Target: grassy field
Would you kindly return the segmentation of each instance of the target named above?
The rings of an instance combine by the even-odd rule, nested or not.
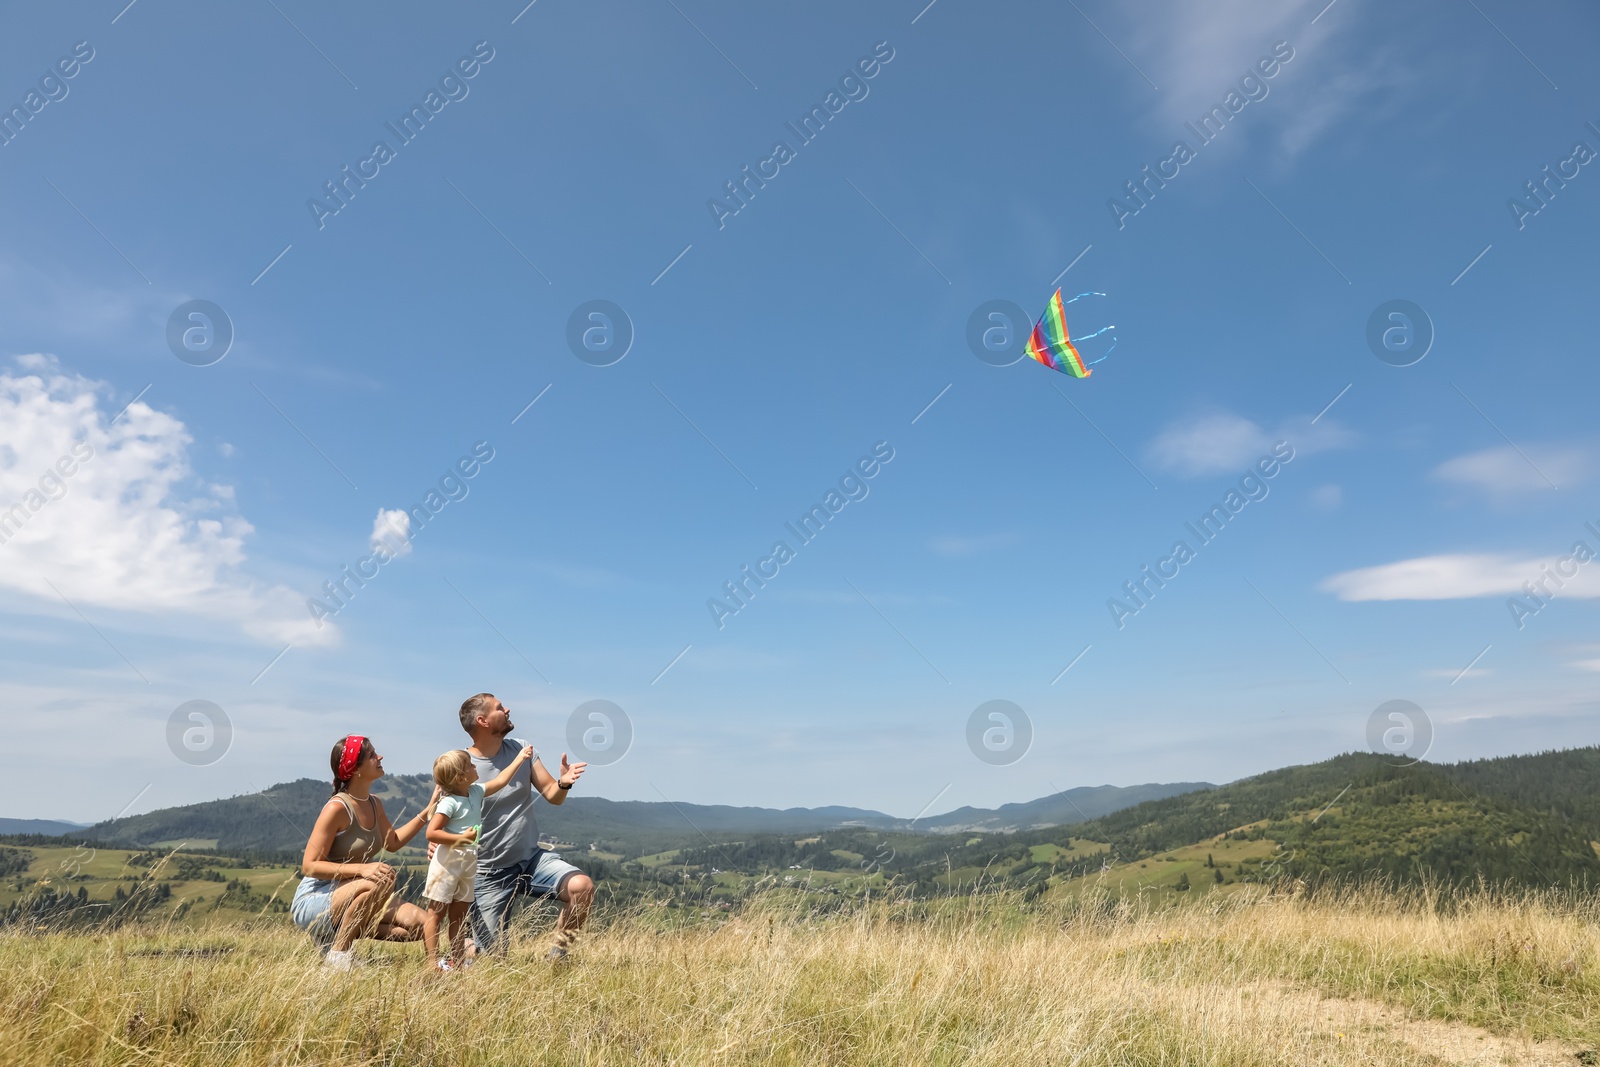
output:
[[[1367,891],[1309,897],[1241,887],[1234,893],[1119,896],[1088,894],[1024,906],[1016,898],[986,897],[930,903],[881,899],[826,918],[802,912],[778,891],[731,917],[647,908],[603,918],[566,964],[554,967],[540,960],[551,911],[532,912],[512,951],[460,975],[429,977],[415,945],[364,945],[367,967],[348,975],[324,972],[310,943],[278,916],[184,928],[156,923],[104,933],[13,931],[0,935],[0,1065],[171,1064],[225,1067],[264,1064],[843,1064],[1304,1065],[1570,1064],[1600,1061],[1600,908],[1574,897],[1481,895],[1444,906],[1425,895]]]
[[[37,900],[44,892],[81,898],[91,914],[109,915],[124,906],[127,895],[154,896],[152,890],[162,888],[159,911],[189,926],[232,923],[268,913],[283,914],[299,880],[297,868],[284,865],[241,866],[236,858],[164,850],[123,850],[81,846],[60,847],[32,845],[26,848],[0,846],[0,868],[8,871],[0,880],[0,915],[13,906]]]

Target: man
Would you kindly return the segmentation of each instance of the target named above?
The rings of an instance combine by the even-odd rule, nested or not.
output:
[[[563,959],[587,917],[594,893],[593,880],[555,853],[540,847],[534,805],[536,793],[549,803],[559,806],[587,767],[584,762],[569,765],[566,753],[562,753],[559,776],[551,776],[535,752],[528,773],[516,773],[511,783],[482,802],[482,829],[478,836],[478,866],[471,917],[474,943],[478,952],[493,952],[499,947],[514,899],[556,896],[562,903],[553,945],[545,958],[554,962]],[[513,728],[507,708],[493,694],[481,693],[467,699],[459,709],[460,724],[473,740],[468,752],[481,780],[490,780],[515,761],[524,744],[507,736]]]

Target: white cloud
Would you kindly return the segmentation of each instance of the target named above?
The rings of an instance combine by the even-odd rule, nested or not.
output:
[[[411,537],[411,521],[409,513],[403,509],[380,509],[376,515],[370,541],[370,549],[375,555],[383,549],[396,558],[410,554],[412,550]]]
[[[1275,42],[1287,40],[1297,49],[1295,55],[1268,84],[1275,93],[1282,79],[1303,59],[1304,40],[1298,29],[1303,25],[1304,13],[1289,5],[1265,5],[1249,0],[1216,0],[1203,6],[1174,1],[1164,5],[1158,16],[1147,10],[1128,16],[1133,19],[1130,50],[1145,61],[1139,64],[1161,88],[1158,109],[1168,122],[1178,124],[1193,118],[1224,97],[1261,57],[1269,55]]]
[[[1343,572],[1325,579],[1318,587],[1348,601],[1393,600],[1446,600],[1524,594],[1523,583],[1541,581],[1548,566],[1554,571],[1558,558],[1522,558],[1501,554],[1446,554],[1417,558]],[[1558,597],[1600,598],[1600,568],[1592,563],[1579,567],[1575,576],[1564,578],[1559,588],[1551,581],[1545,587]]]
[[[1498,496],[1534,491],[1549,491],[1553,486],[1566,487],[1581,484],[1587,477],[1592,465],[1590,453],[1578,448],[1528,447],[1520,449],[1507,445],[1455,457],[1439,465],[1432,473],[1436,479],[1462,487],[1476,489]]]
[[[197,483],[188,463],[189,434],[181,421],[137,401],[118,417],[106,384],[63,371],[53,356],[19,356],[14,372],[0,372],[0,565],[0,588],[24,593],[59,611],[61,600],[150,616],[173,613],[236,622],[248,635],[270,642],[328,642],[336,636],[330,627],[316,630],[300,596],[282,585],[267,588],[243,575],[244,543],[254,528],[232,509],[232,487]]]
[[[1214,0],[1208,4],[1167,3],[1154,12],[1147,6],[1126,9],[1125,24],[1109,31],[1124,42],[1140,69],[1161,87],[1151,95],[1151,110],[1164,135],[1169,133],[1197,148],[1197,139],[1183,127],[1222,103],[1229,92],[1245,98],[1239,83],[1246,74],[1254,74],[1267,93],[1245,105],[1222,136],[1199,152],[1238,151],[1252,141],[1274,138],[1278,155],[1292,161],[1354,111],[1393,110],[1409,86],[1426,82],[1415,57],[1364,40],[1358,49],[1343,46],[1349,24],[1337,10],[1313,27],[1302,7],[1249,0]],[[1277,42],[1288,42],[1295,52],[1270,79],[1260,79],[1254,64],[1271,55]]]
[[[547,575],[568,585],[579,588],[614,588],[627,584],[628,580],[623,574],[603,568],[579,564],[538,562],[526,563],[530,570]]]
[[[1263,429],[1252,421],[1228,412],[1203,416],[1167,426],[1149,446],[1149,456],[1158,466],[1187,477],[1197,477],[1215,473],[1232,472],[1252,462],[1262,453],[1270,451],[1272,443]]]
[[[704,645],[696,647],[692,653],[685,657],[679,667],[716,672],[755,671],[769,671],[792,668],[796,664],[792,657],[756,650],[742,649],[734,647]]]
[[[1600,646],[1592,643],[1584,643],[1565,646],[1559,654],[1565,657],[1579,657],[1566,659],[1567,666],[1589,672],[1600,672]]]
[[[170,357],[163,339],[167,319],[178,305],[200,294],[134,282],[131,272],[117,271],[118,284],[107,287],[71,271],[52,272],[35,262],[10,257],[0,250],[0,318],[6,322],[8,337],[69,339],[103,346],[111,357],[131,361]],[[300,351],[280,337],[265,345],[253,344],[249,336],[236,337],[228,358],[235,361],[247,356],[254,367],[287,376],[376,393],[385,388],[380,381],[317,357],[314,352]]]
[[[1262,456],[1271,453],[1276,442],[1286,441],[1293,446],[1296,456],[1348,445],[1354,438],[1351,433],[1324,416],[1315,423],[1306,418],[1284,421],[1275,432],[1270,432],[1251,420],[1223,410],[1176,420],[1160,432],[1145,451],[1155,465],[1180,476],[1194,478],[1217,474],[1236,474]]]
[[[101,286],[74,276],[54,274],[34,263],[0,255],[0,303],[10,328],[19,333],[118,343],[125,350],[130,337],[152,338],[151,347],[163,347],[161,339],[166,315],[185,298],[177,294],[130,281],[132,275],[116,275],[123,283],[116,287]]]
[[[1407,89],[1425,80],[1408,55],[1395,47],[1370,47],[1342,62],[1336,55],[1324,70],[1289,89],[1285,103],[1292,114],[1279,123],[1281,129],[1279,147],[1283,156],[1291,160],[1311,146],[1322,134],[1359,107],[1363,112],[1363,125],[1372,125],[1398,110]],[[1321,48],[1307,50],[1314,60],[1320,57]]]
[[[929,550],[935,554],[948,557],[957,557],[973,555],[1010,547],[1018,543],[1020,539],[1019,535],[1012,533],[995,533],[991,534],[970,536],[944,536],[932,538],[928,543]]]
[[[1334,484],[1319,487],[1311,493],[1311,504],[1318,510],[1328,512],[1336,511],[1342,504],[1343,497],[1341,486]]]
[[[853,590],[834,590],[797,587],[773,589],[771,596],[775,599],[793,602],[816,604],[832,604],[852,606],[864,606],[861,595]],[[887,605],[911,607],[920,607],[950,604],[951,600],[943,595],[928,595],[885,592],[873,592],[868,594],[871,604],[880,606]]]
[[[1422,672],[1425,677],[1446,678],[1456,681],[1461,681],[1490,676],[1492,672],[1487,668],[1469,668],[1465,670],[1457,668],[1446,668],[1442,669],[1432,669]]]

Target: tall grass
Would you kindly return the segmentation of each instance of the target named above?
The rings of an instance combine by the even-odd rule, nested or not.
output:
[[[12,932],[0,937],[0,1065],[171,1064],[223,1067],[274,1064],[883,1064],[1266,1065],[1309,1064],[1572,1063],[1600,1037],[1600,912],[1591,900],[1557,894],[1479,892],[1456,898],[1364,888],[1314,894],[1220,893],[1173,906],[1172,897],[1120,899],[1096,896],[1029,905],[1001,895],[929,902],[886,899],[825,916],[775,892],[731,917],[672,923],[678,913],[651,907],[612,917],[586,935],[566,965],[542,961],[550,912],[535,914],[505,957],[482,960],[465,975],[428,976],[417,945],[362,945],[369,966],[348,975],[323,971],[311,943],[279,919],[192,931],[151,926],[106,932]]]

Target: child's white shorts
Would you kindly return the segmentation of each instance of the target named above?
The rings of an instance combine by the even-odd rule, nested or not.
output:
[[[439,903],[472,902],[474,894],[474,886],[477,870],[477,851],[453,846],[437,848],[429,866],[424,892],[425,899]]]

